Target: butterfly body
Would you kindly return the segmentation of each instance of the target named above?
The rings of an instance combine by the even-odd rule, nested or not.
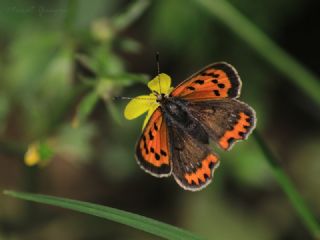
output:
[[[183,131],[187,133],[195,139],[205,144],[209,144],[209,137],[205,130],[196,118],[190,113],[188,106],[188,102],[181,99],[177,97],[164,96],[160,103],[161,112],[162,112],[168,128],[172,128],[173,127],[177,128],[181,131]]]
[[[219,165],[218,157],[209,145],[211,141],[224,150],[229,150],[236,141],[246,139],[255,126],[256,119],[254,110],[246,104],[236,99],[240,93],[241,83],[239,75],[233,67],[229,64],[221,62],[209,65],[180,84],[167,95],[153,90],[157,106],[146,125],[136,147],[136,155],[138,164],[147,172],[158,177],[166,177],[172,174],[179,185],[186,190],[196,191],[202,189],[210,183],[213,177],[214,171]]]

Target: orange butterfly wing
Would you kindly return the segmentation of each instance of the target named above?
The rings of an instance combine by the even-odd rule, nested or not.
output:
[[[226,98],[238,98],[241,88],[241,81],[239,76],[237,72],[234,67],[227,63],[223,62],[217,62],[219,63],[214,63],[208,66],[196,73],[180,84],[171,92],[170,96],[175,96],[192,101],[197,101],[213,99]]]
[[[137,161],[141,168],[152,175],[159,177],[164,177],[170,175],[172,170],[170,158],[170,153],[168,141],[168,132],[167,125],[164,118],[159,106],[152,115],[143,131],[142,135],[138,141],[136,148],[136,157]]]

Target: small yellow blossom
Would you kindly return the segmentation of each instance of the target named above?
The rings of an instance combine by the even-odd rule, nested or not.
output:
[[[153,79],[148,83],[148,87],[152,93],[148,95],[141,95],[134,98],[128,103],[124,111],[124,115],[126,119],[131,120],[138,117],[146,112],[148,112],[146,117],[144,121],[143,128],[144,128],[153,113],[159,105],[157,98],[154,92],[167,95],[172,91],[171,82],[171,78],[167,74],[161,73]]]
[[[48,163],[48,162],[52,157],[54,154],[54,152],[52,148],[52,145],[54,145],[54,141],[52,139],[48,139],[45,141],[36,141],[30,144],[26,152],[24,157],[24,161],[27,166],[33,166],[38,165],[43,166]]]
[[[39,143],[34,143],[30,144],[26,153],[25,154],[24,161],[27,166],[33,166],[39,163],[39,162],[41,158],[39,152]]]

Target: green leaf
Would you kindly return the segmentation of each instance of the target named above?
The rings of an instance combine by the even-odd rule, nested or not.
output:
[[[130,5],[126,12],[116,16],[112,19],[112,23],[115,29],[119,31],[123,30],[124,29],[134,22],[134,21],[142,15],[148,6],[149,6],[150,2],[149,0],[138,0],[136,1]]]
[[[99,98],[99,96],[97,92],[96,91],[92,91],[83,98],[78,107],[76,116],[75,120],[77,124],[78,125],[82,123],[88,116],[93,110]]]
[[[54,154],[54,152],[52,148],[45,142],[40,142],[39,145],[38,150],[41,161],[44,162],[48,161]]]
[[[86,202],[63,198],[56,197],[45,195],[25,193],[21,192],[9,191],[4,191],[4,194],[14,197],[34,202],[40,203],[47,204],[60,207],[73,210],[91,215],[110,220],[116,222],[124,224],[132,227],[152,234],[158,236],[162,237],[166,239],[178,240],[187,240],[202,239],[202,238],[182,229],[156,220],[132,213],[105,206],[90,203]]]

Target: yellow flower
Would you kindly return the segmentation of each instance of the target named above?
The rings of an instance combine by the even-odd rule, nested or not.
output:
[[[143,128],[144,128],[152,114],[156,109],[159,105],[159,104],[156,100],[157,98],[154,92],[169,95],[173,88],[171,86],[171,78],[167,74],[161,73],[153,79],[148,83],[148,87],[151,91],[152,93],[148,95],[141,95],[136,97],[129,102],[126,107],[124,111],[124,115],[126,119],[131,120],[138,117],[146,112],[148,112],[143,124]]]
[[[54,153],[52,148],[53,142],[52,140],[48,139],[45,142],[41,141],[36,141],[30,144],[24,156],[24,163],[28,166],[42,165],[43,166],[51,159]]]
[[[25,154],[24,161],[27,166],[33,166],[39,163],[41,158],[39,152],[39,143],[31,143],[33,144],[29,145],[27,152]]]

